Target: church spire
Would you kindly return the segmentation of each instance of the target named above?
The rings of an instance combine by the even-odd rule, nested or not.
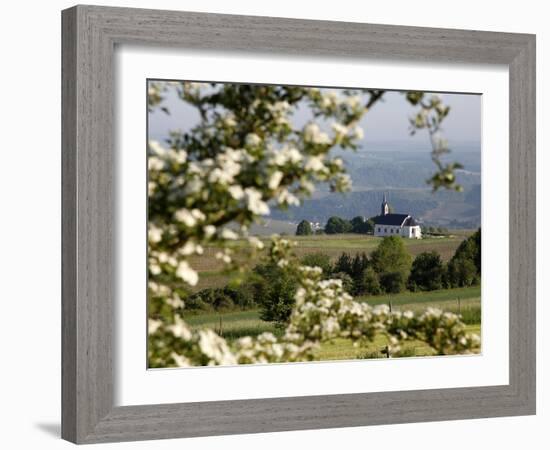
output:
[[[381,215],[384,216],[388,214],[389,214],[389,206],[387,202],[386,195],[386,194],[384,191],[383,197],[383,201],[381,205]]]

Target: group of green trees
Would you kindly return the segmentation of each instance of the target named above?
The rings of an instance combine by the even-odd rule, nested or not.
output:
[[[343,253],[332,267],[331,277],[342,279],[345,288],[354,296],[366,295],[377,295],[385,293],[398,293],[405,289],[407,281],[411,273],[412,257],[406,249],[403,240],[395,236],[383,239],[369,257],[365,253],[357,254],[353,257],[347,253]]]
[[[227,311],[235,309],[249,309],[257,306],[256,299],[256,288],[251,278],[238,285],[227,285],[223,287],[218,287],[206,288],[188,296],[185,300],[185,311],[206,311],[210,310],[223,311]]]
[[[302,220],[298,225],[296,231],[296,235],[299,236],[304,236],[313,235],[314,231],[312,226],[310,222],[306,220]]]
[[[370,219],[366,219],[361,216],[357,216],[350,220],[345,219],[337,216],[331,216],[328,220],[323,230],[324,233],[329,234],[355,233],[360,234],[369,234],[373,233],[374,227],[374,222]],[[301,236],[315,234],[310,222],[303,220],[298,224],[296,231],[296,235]]]
[[[458,287],[480,284],[481,274],[481,230],[479,230],[460,244],[447,266],[445,277],[446,282],[449,286]]]
[[[414,259],[405,247],[403,239],[396,236],[385,237],[371,254],[357,253],[353,256],[348,253],[342,253],[336,261],[332,262],[330,256],[324,253],[314,253],[306,255],[300,260],[302,265],[321,267],[325,278],[341,279],[344,289],[354,296],[393,294],[406,290],[415,291],[428,291],[447,288],[464,287],[479,284],[481,276],[481,230],[462,242],[449,262],[445,263],[437,252],[431,251],[418,254]],[[237,308],[244,309],[255,307],[260,307],[262,320],[273,322],[282,325],[286,324],[294,306],[294,298],[298,281],[296,274],[282,269],[276,264],[271,262],[255,266],[249,277],[239,285],[204,289],[190,296],[186,301],[186,308],[190,310],[203,309],[225,310]]]

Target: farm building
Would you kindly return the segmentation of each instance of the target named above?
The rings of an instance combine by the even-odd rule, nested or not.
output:
[[[373,218],[374,224],[374,236],[392,236],[397,235],[405,238],[418,239],[422,238],[420,225],[416,222],[414,218],[408,214],[404,214],[390,213],[390,209],[386,199],[385,193],[381,207],[381,214]]]

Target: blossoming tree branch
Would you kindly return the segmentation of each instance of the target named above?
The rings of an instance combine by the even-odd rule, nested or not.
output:
[[[235,239],[247,240],[250,256],[263,249],[265,243],[249,234],[249,226],[270,213],[271,208],[287,208],[310,196],[318,183],[328,183],[333,192],[350,190],[351,183],[341,158],[330,156],[333,148],[355,150],[364,134],[358,123],[383,97],[384,90],[344,90],[337,93],[314,88],[226,84],[203,84],[183,82],[149,83],[149,109],[166,109],[163,102],[168,90],[175,90],[180,99],[197,110],[199,122],[186,132],[172,132],[165,143],[150,141],[148,145],[148,174],[149,220],[148,231],[149,367],[157,367],[303,361],[312,360],[321,343],[343,337],[360,346],[372,341],[379,334],[387,335],[389,354],[398,354],[402,341],[417,340],[425,342],[439,354],[467,353],[479,348],[479,338],[466,332],[459,316],[431,309],[421,314],[390,312],[386,306],[373,307],[356,301],[343,289],[341,280],[323,279],[321,268],[301,266],[292,255],[293,242],[274,236],[267,257],[281,268],[298,274],[299,286],[295,296],[296,304],[282,337],[264,333],[256,337],[243,337],[230,345],[212,330],[191,331],[183,319],[183,310],[188,288],[197,284],[200,275],[190,262],[191,257],[202,254],[207,245],[219,249],[215,256],[229,268],[243,272],[247,270],[246,264],[235,262]],[[403,96],[414,107],[415,115],[410,119],[412,132],[425,129],[429,132],[436,172],[429,181],[434,189],[447,188],[459,189],[453,172],[460,165],[442,163],[441,156],[449,151],[440,134],[440,124],[450,111],[438,97],[410,91]],[[307,108],[311,119],[300,128],[293,124],[290,117],[299,108]]]

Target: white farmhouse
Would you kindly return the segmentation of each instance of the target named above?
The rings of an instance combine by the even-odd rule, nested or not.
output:
[[[412,216],[405,214],[398,214],[390,213],[388,204],[386,200],[386,195],[384,194],[383,202],[381,205],[381,214],[378,216],[373,218],[374,224],[374,236],[400,236],[406,238],[419,239],[422,237],[421,232],[421,228]]]

